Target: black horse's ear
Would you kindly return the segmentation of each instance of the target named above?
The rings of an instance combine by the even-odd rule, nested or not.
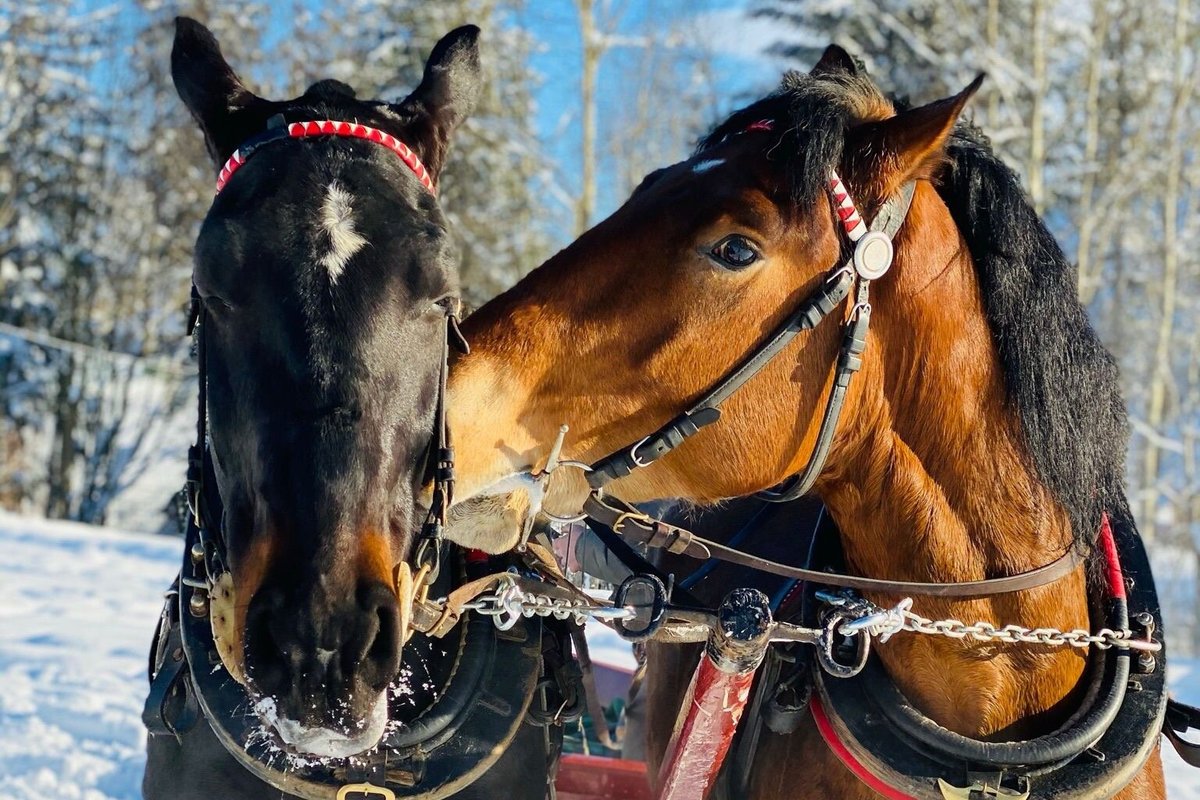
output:
[[[441,170],[451,134],[475,107],[481,88],[481,72],[478,42],[480,29],[473,25],[466,25],[449,32],[434,47],[427,61],[420,85],[396,107],[397,112],[411,120],[417,133],[426,167],[435,178]]]
[[[810,71],[810,75],[846,74],[852,76],[858,74],[858,65],[854,58],[843,48],[835,44],[830,44],[825,50],[817,63]]]
[[[268,103],[249,91],[223,57],[217,40],[205,26],[195,20],[181,16],[176,18],[176,29],[171,58],[172,78],[179,95],[203,131],[210,154],[218,166],[224,163],[241,141],[251,135],[260,123],[261,107]]]

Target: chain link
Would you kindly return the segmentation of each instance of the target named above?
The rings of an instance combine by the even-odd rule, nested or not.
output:
[[[581,598],[573,600],[561,599],[526,591],[518,584],[515,576],[508,576],[502,585],[491,593],[483,594],[463,605],[464,610],[472,610],[480,614],[492,617],[495,624],[500,630],[509,630],[521,617],[530,618],[534,616],[551,617],[562,620],[573,617],[577,623],[582,624],[589,618],[608,620],[632,618],[637,612],[631,608],[621,608],[595,603],[589,603]]]
[[[933,620],[912,612],[912,598],[905,598],[892,608],[882,608],[861,597],[837,593],[818,592],[818,598],[841,611],[848,619],[839,626],[838,633],[845,636],[864,634],[883,643],[900,631],[971,641],[1034,644],[1056,647],[1067,646],[1079,648],[1096,647],[1103,650],[1113,648],[1152,652],[1159,652],[1163,645],[1148,637],[1140,638],[1130,629],[1115,630],[1107,627],[1093,633],[1083,629],[1063,630],[1048,627],[1032,628],[1011,624],[1000,627],[988,622],[965,623],[956,619]],[[590,618],[608,621],[634,618],[636,609],[588,602],[582,599],[567,600],[527,591],[520,586],[515,575],[510,575],[493,592],[480,595],[462,607],[492,618],[498,629],[509,630],[520,618],[553,617],[562,620],[573,618],[581,624]]]
[[[1037,644],[1056,647],[1066,645],[1078,648],[1096,647],[1103,650],[1112,648],[1159,652],[1163,645],[1149,638],[1135,638],[1136,634],[1128,628],[1120,630],[1103,628],[1094,633],[1080,629],[1064,631],[1049,627],[1032,628],[1011,624],[1000,627],[987,622],[968,624],[956,619],[931,620],[911,611],[912,599],[906,598],[890,609],[881,608],[862,598],[835,594],[819,593],[820,597],[828,603],[854,612],[857,617],[840,625],[839,633],[849,636],[862,631],[884,643],[894,634],[902,631],[962,640],[970,639],[974,641]]]

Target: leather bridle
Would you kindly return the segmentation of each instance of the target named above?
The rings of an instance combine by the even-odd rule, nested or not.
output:
[[[945,597],[972,597],[1021,591],[1055,582],[1080,567],[1081,558],[1073,547],[1049,564],[1016,575],[966,582],[919,582],[886,580],[825,572],[779,563],[703,538],[686,529],[657,520],[604,492],[609,484],[657,461],[703,428],[721,419],[721,405],[777,357],[801,332],[815,329],[854,293],[854,304],[842,327],[842,340],[831,390],[821,419],[815,446],[803,470],[778,487],[758,493],[763,500],[779,503],[795,500],[812,489],[828,458],[851,380],[861,367],[871,318],[870,283],[887,273],[894,256],[893,240],[910,211],[916,184],[909,180],[883,204],[869,227],[862,221],[848,191],[836,173],[831,173],[829,187],[834,209],[853,248],[850,257],[830,271],[823,282],[778,325],[772,334],[687,410],[637,442],[597,460],[584,471],[591,490],[582,510],[586,516],[608,527],[632,543],[687,555],[701,560],[716,559],[787,577],[858,590]]]
[[[429,447],[429,461],[433,484],[431,503],[414,551],[414,567],[427,566],[423,573],[429,585],[438,578],[438,562],[449,508],[453,501],[454,455],[450,442],[446,406],[447,384],[451,346],[465,354],[469,348],[459,328],[460,300],[455,296],[438,301],[445,313],[445,325],[440,362],[433,437]],[[207,521],[203,512],[205,470],[204,463],[207,456],[207,361],[205,327],[207,313],[197,288],[192,284],[187,334],[196,338],[199,383],[196,442],[189,449],[186,493],[189,510],[198,529],[208,575],[215,581],[228,570],[228,551],[220,521]],[[377,143],[396,154],[410,170],[424,189],[436,196],[436,185],[420,159],[406,144],[381,130],[357,123],[329,120],[287,122],[280,113],[268,120],[266,130],[248,140],[236,149],[221,168],[216,185],[216,194],[220,194],[233,176],[250,157],[264,147],[287,140],[320,136],[355,138]]]
[[[344,763],[306,762],[278,769],[276,743],[262,732],[258,717],[246,709],[254,703],[236,663],[227,625],[234,600],[222,509],[207,435],[207,311],[193,283],[187,332],[195,337],[199,368],[196,441],[190,448],[186,493],[189,510],[182,570],[167,596],[150,659],[150,690],[142,716],[150,734],[182,737],[204,717],[215,737],[240,766],[280,790],[306,797],[344,796],[349,790],[386,796],[435,798],[454,793],[490,769],[524,722],[524,717],[496,711],[528,706],[547,643],[540,622],[520,619],[521,631],[503,637],[487,615],[448,615],[431,635],[439,639],[438,650],[451,666],[419,715],[394,728],[370,752]],[[454,458],[447,422],[447,381],[451,346],[465,353],[467,345],[458,327],[459,299],[451,296],[438,302],[445,312],[436,403],[427,460],[434,491],[413,550],[414,571],[401,564],[410,578],[407,592],[396,591],[401,604],[409,603],[408,616],[430,590],[456,597],[464,588],[481,584],[481,573],[494,569],[489,560],[473,559],[467,552],[443,546],[443,531],[454,488]],[[436,188],[412,150],[388,134],[356,123],[328,121],[286,123],[279,115],[268,122],[268,129],[237,149],[220,173],[218,193],[253,152],[271,143],[312,136],[342,136],[377,142],[397,154],[430,193]],[[486,696],[495,706],[477,702]],[[406,636],[414,629],[402,623]]]
[[[830,677],[812,668],[812,713],[826,742],[858,777],[890,798],[972,796],[970,790],[999,791],[1008,769],[1022,777],[1013,797],[1029,795],[1029,776],[1041,775],[1040,784],[1053,786],[1052,796],[1090,797],[1100,787],[1122,787],[1142,765],[1162,729],[1186,758],[1197,751],[1178,736],[1200,717],[1197,711],[1173,704],[1177,719],[1163,729],[1168,707],[1161,662],[1144,652],[1132,677],[1130,650],[1094,650],[1083,703],[1054,733],[1023,741],[994,742],[972,739],[943,728],[910,705],[877,662],[871,662],[861,681],[851,681],[857,670]],[[660,574],[629,545],[663,549],[704,561],[719,560],[803,582],[806,598],[817,585],[891,594],[964,598],[1016,592],[1047,585],[1075,572],[1083,561],[1073,547],[1053,562],[1027,572],[994,579],[952,583],[879,580],[819,569],[810,560],[803,568],[779,563],[712,540],[654,518],[603,491],[609,484],[653,463],[720,418],[720,405],[784,350],[800,331],[813,330],[855,291],[854,304],[843,325],[842,346],[814,448],[803,470],[776,488],[759,493],[761,500],[786,503],[809,492],[826,463],[851,379],[861,367],[871,315],[869,283],[885,274],[893,258],[892,242],[911,206],[916,184],[909,182],[884,203],[867,232],[836,173],[829,182],[836,210],[854,250],[850,259],[831,271],[821,285],[794,310],[764,342],[683,413],[632,445],[607,455],[585,469],[591,491],[583,509],[591,528],[633,573]],[[1096,613],[1115,630],[1127,630],[1130,622],[1128,587],[1148,643],[1161,650],[1153,635],[1162,625],[1145,551],[1134,530],[1124,530],[1115,538],[1106,514],[1098,537],[1106,565],[1105,582]],[[928,776],[951,775],[963,764],[991,770],[965,791]],[[758,726],[763,693],[774,690],[773,680],[763,677],[750,719]],[[757,733],[744,732],[748,747],[738,747],[745,768],[752,762]],[[1095,768],[1079,761],[1082,753],[1098,745]],[[1125,558],[1139,577],[1137,583],[1120,565]],[[1111,771],[1100,768],[1106,753],[1114,757]],[[808,710],[804,699],[793,712]],[[798,674],[809,671],[797,661]]]
[[[787,502],[808,493],[826,462],[852,376],[861,368],[871,316],[869,293],[871,281],[883,276],[891,265],[893,254],[892,241],[908,214],[916,187],[910,181],[884,203],[868,231],[839,177],[831,172],[830,187],[844,230],[853,247],[852,256],[832,269],[820,286],[788,315],[767,340],[762,343],[686,411],[632,445],[616,451],[593,463],[586,475],[592,490],[601,490],[611,482],[652,464],[703,428],[717,422],[721,416],[721,405],[770,363],[803,331],[813,330],[855,291],[854,305],[843,327],[843,340],[836,367],[833,389],[828,397],[815,448],[803,470],[785,485],[762,496],[774,502]]]

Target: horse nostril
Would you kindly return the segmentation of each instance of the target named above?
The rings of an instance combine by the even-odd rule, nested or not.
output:
[[[261,589],[248,610],[244,635],[245,655],[249,677],[261,693],[273,696],[285,691],[289,680],[290,669],[285,647],[277,638],[273,623],[279,603]]]
[[[361,588],[359,595],[359,604],[362,612],[363,626],[359,652],[363,657],[357,668],[361,680],[376,691],[383,691],[399,672],[401,655],[400,612],[395,594],[380,582]]]

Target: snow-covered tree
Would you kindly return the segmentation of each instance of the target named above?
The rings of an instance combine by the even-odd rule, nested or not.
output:
[[[539,187],[551,170],[537,136],[533,95],[537,79],[529,63],[536,42],[520,25],[521,0],[447,0],[437,3],[398,3],[385,0],[352,0],[343,6],[306,21],[294,44],[303,58],[290,73],[294,91],[301,91],[308,82],[329,76],[346,82],[362,96],[399,100],[419,83],[426,59],[437,40],[454,28],[467,23],[481,26],[481,59],[484,72],[483,90],[477,107],[453,138],[450,156],[440,181],[439,198],[460,243],[462,287],[469,305],[478,305],[509,285],[548,256],[551,241]]]

